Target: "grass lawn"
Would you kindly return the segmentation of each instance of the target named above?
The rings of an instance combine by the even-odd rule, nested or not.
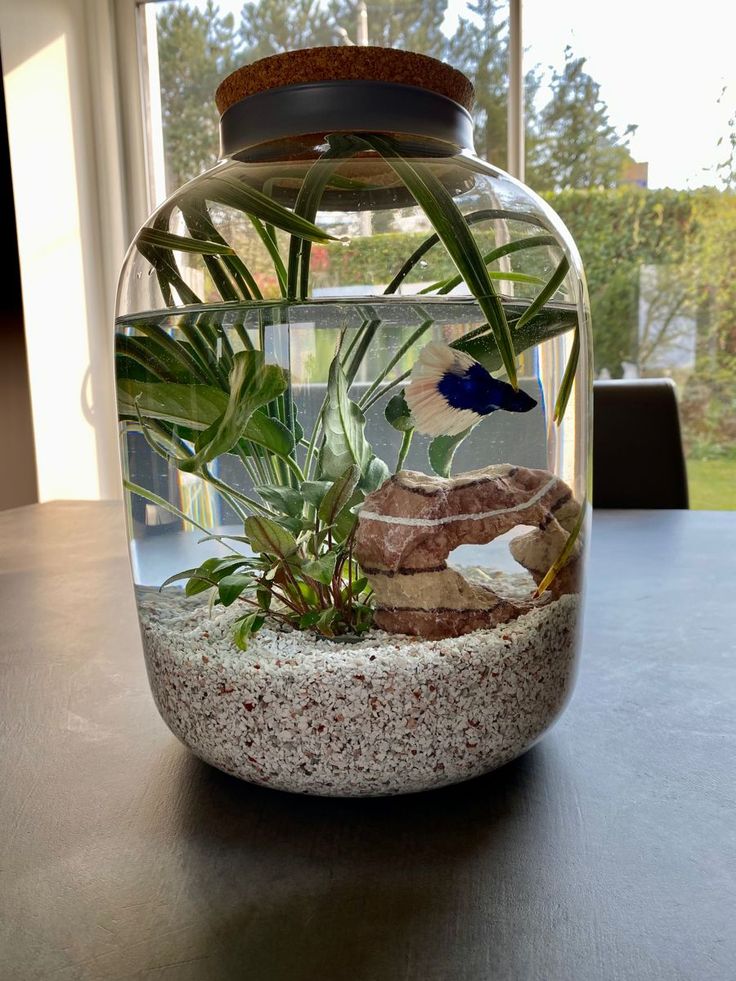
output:
[[[730,459],[698,460],[687,460],[690,505],[691,509],[714,510],[736,510],[736,458]]]

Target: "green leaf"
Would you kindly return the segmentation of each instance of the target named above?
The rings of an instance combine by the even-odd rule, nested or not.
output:
[[[352,463],[332,485],[325,495],[319,507],[318,513],[319,519],[328,526],[332,526],[336,521],[341,513],[349,504],[357,487],[361,474],[360,468]]]
[[[229,557],[221,558],[214,557],[206,560],[196,569],[191,572],[189,580],[185,588],[186,596],[193,596],[205,591],[215,585],[221,580],[248,562],[247,557]]]
[[[255,612],[246,615],[236,623],[236,628],[234,632],[233,638],[236,645],[240,650],[246,651],[248,646],[248,642],[251,636],[261,629],[265,621],[265,617]]]
[[[338,612],[334,607],[323,611],[315,622],[315,625],[318,631],[326,636],[330,637],[334,636],[333,625],[338,616]]]
[[[303,496],[306,501],[315,508],[319,508],[325,495],[333,485],[331,481],[303,481],[300,488]]]
[[[207,536],[211,535],[209,529],[200,524],[192,517],[184,513],[178,508],[165,499],[125,478],[123,478],[123,485],[129,492],[135,494],[148,501],[175,515],[185,523],[189,523],[203,532]]]
[[[358,406],[349,399],[346,379],[340,363],[339,356],[335,356],[330,367],[326,401],[323,413],[323,423],[325,442],[320,455],[320,476],[335,480],[339,478],[350,465],[356,464],[362,473],[371,457],[371,448],[364,438],[365,416]]]
[[[201,179],[198,183],[197,190],[203,198],[242,211],[250,217],[255,217],[285,231],[291,235],[320,243],[334,241],[335,237],[321,229],[310,221],[303,219],[254,188],[235,178],[221,173]]]
[[[278,456],[288,456],[294,448],[294,437],[286,425],[275,418],[269,416],[261,410],[256,410],[246,424],[242,439],[258,444]]]
[[[304,575],[311,579],[324,584],[330,584],[333,578],[337,557],[336,552],[328,552],[316,559],[304,563],[301,568]]]
[[[566,257],[561,260],[556,269],[545,286],[519,319],[515,326],[515,330],[519,330],[534,316],[542,309],[547,302],[557,291],[562,284],[566,276],[569,269],[569,262]]]
[[[569,307],[548,306],[526,322],[520,329],[512,324],[514,347],[517,354],[568,331],[577,326],[577,312]],[[487,329],[481,329],[477,334],[473,332],[464,338],[452,342],[451,346],[472,356],[493,374],[502,367],[502,361],[493,336]],[[520,316],[525,308],[515,304],[514,309],[518,309]]]
[[[395,429],[401,432],[407,432],[414,428],[410,410],[404,396],[404,391],[392,397],[388,402],[385,409],[385,417],[389,424]]]
[[[483,209],[463,215],[468,227],[482,222],[498,220],[508,220],[525,223],[546,230],[548,226],[544,219],[534,214],[503,209]],[[404,263],[399,271],[384,291],[385,295],[395,293],[401,284],[413,269],[433,247],[440,242],[440,236],[436,232],[426,238]],[[505,248],[509,251],[515,251],[512,242],[503,247],[499,247],[500,256],[508,253],[500,249]],[[463,277],[459,275],[454,283],[455,287],[463,281]],[[558,245],[557,240],[551,236],[547,236],[552,240],[547,244]],[[493,259],[485,257],[484,262],[489,263]],[[532,239],[516,240],[527,242]],[[501,257],[497,254],[495,258]]]
[[[258,492],[261,498],[283,514],[293,517],[300,517],[303,509],[304,499],[298,491],[290,487],[275,485],[256,485],[254,489]]]
[[[458,445],[469,435],[473,426],[461,433],[453,436],[440,436],[433,439],[428,450],[428,456],[431,467],[439,476],[447,478],[451,477],[451,467],[453,458]]]
[[[305,174],[294,204],[293,213],[311,224],[316,216],[325,188],[341,159],[356,153],[357,145],[350,137],[340,135],[328,137],[330,144],[328,150],[322,153]],[[309,283],[309,267],[311,251],[311,242],[304,236],[293,236],[290,243],[287,272],[288,294],[292,299],[298,295],[303,299],[307,299]]]
[[[252,576],[246,573],[234,573],[225,576],[218,582],[218,593],[220,601],[224,606],[229,606],[247,589],[252,587],[254,583]]]
[[[272,261],[279,285],[280,292],[284,298],[287,294],[287,277],[286,268],[280,253],[273,229],[269,226],[253,215],[249,215],[250,219],[259,237],[268,251]]]
[[[487,265],[507,255],[524,250],[537,247],[559,246],[557,239],[549,235],[537,235],[515,240],[490,251],[483,256],[483,260]],[[441,296],[450,292],[462,283],[462,278],[459,274],[447,279],[434,283],[420,290],[419,294],[426,294],[437,290]],[[497,277],[502,274],[496,274],[490,273],[492,278]]]
[[[167,578],[159,587],[159,592],[167,586],[175,582],[188,579],[197,572],[197,568],[192,568],[175,574]]]
[[[554,413],[554,420],[558,426],[562,423],[572,391],[577,371],[580,351],[580,328],[576,326],[571,350],[555,404]]]
[[[344,542],[352,532],[357,522],[357,515],[350,510],[344,510],[339,517],[332,529],[332,535],[334,540],[338,542]]]
[[[202,465],[231,450],[242,436],[248,422],[257,408],[272,401],[287,388],[286,374],[278,365],[264,365],[262,352],[242,351],[234,355],[233,366],[229,376],[230,393],[225,411],[200,435],[195,445],[196,452],[192,457],[179,463],[180,468],[189,472],[199,470]]]
[[[211,386],[158,382],[144,382],[120,377],[117,384],[119,410],[121,414],[135,416],[137,409],[143,417],[165,421],[181,427],[200,431],[208,428],[225,410],[228,401],[227,394]]]
[[[397,150],[393,141],[377,136],[362,136],[365,142],[383,156],[401,179],[429,220],[491,326],[510,383],[517,388],[517,374],[512,337],[503,307],[495,290],[482,254],[466,220],[450,193],[428,166],[415,160],[404,159]]]
[[[585,521],[587,513],[587,501],[583,500],[575,523],[559,555],[540,582],[535,592],[535,597],[540,596],[550,585],[560,570],[567,562],[571,556]]]
[[[360,488],[363,493],[368,494],[377,489],[387,480],[390,475],[389,469],[382,459],[373,456],[365,469],[364,475],[360,482]]]
[[[246,535],[254,551],[278,557],[284,559],[296,553],[298,547],[297,542],[292,533],[270,518],[259,516],[250,516],[244,522]]]
[[[234,250],[225,244],[198,238],[181,236],[157,229],[144,226],[139,232],[135,243],[179,251],[210,255],[235,255]]]
[[[318,610],[314,610],[306,613],[301,616],[298,621],[298,626],[302,629],[308,628],[314,626],[319,620],[322,612]]]

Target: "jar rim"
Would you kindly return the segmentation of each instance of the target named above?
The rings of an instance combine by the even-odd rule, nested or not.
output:
[[[421,87],[375,81],[355,81],[349,80],[290,85],[258,92],[231,105],[222,115],[220,121],[221,158],[225,158],[257,146],[286,138],[344,133],[377,133],[435,140],[460,150],[473,150],[473,120],[467,109],[444,95]]]

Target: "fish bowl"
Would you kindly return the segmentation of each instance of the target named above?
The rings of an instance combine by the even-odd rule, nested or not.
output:
[[[115,352],[119,426],[131,560],[148,676],[158,710],[173,734],[202,760],[254,784],[300,793],[342,796],[385,795],[426,790],[484,774],[525,752],[559,717],[575,683],[589,510],[590,319],[583,270],[571,236],[549,206],[528,188],[473,152],[472,86],[458,70],[420,54],[378,48],[337,47],[288,52],[242,67],[222,82],[215,97],[221,116],[221,160],[168,198],[137,233],[125,260],[119,285]]]

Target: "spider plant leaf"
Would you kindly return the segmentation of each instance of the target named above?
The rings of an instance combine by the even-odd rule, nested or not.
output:
[[[243,212],[250,217],[254,216],[262,221],[273,225],[294,236],[320,243],[337,240],[332,235],[317,226],[312,222],[300,217],[259,191],[236,179],[221,174],[205,178],[198,185],[197,190],[203,198]]]
[[[585,521],[587,512],[587,503],[584,499],[576,521],[558,557],[540,582],[533,596],[538,597],[542,595],[550,585],[558,573],[570,559]]]
[[[510,317],[515,352],[519,354],[546,341],[577,327],[577,312],[573,309],[557,308],[548,306],[525,323],[521,329],[516,329]],[[477,332],[452,342],[451,346],[470,355],[492,373],[498,371],[503,365],[494,337],[487,327]],[[508,308],[509,314],[513,308]]]
[[[258,218],[252,215],[249,215],[250,220],[258,236],[261,240],[268,252],[274,267],[282,298],[287,296],[287,271],[276,240],[275,234],[271,225],[265,224]]]
[[[342,159],[355,153],[358,145],[350,137],[337,136],[329,138],[330,146],[314,163],[307,171],[294,203],[293,214],[313,224],[326,187]],[[293,236],[290,244],[287,270],[288,296],[294,299],[297,295],[304,300],[308,295],[311,242],[304,237]]]
[[[201,238],[229,247],[228,243],[215,226],[210,215],[206,202],[189,198],[179,200],[179,207],[190,234],[196,238]],[[218,259],[211,259],[207,267],[214,273],[213,263],[222,262],[245,299],[261,299],[262,295],[258,286],[249,269],[235,251],[231,250],[232,254],[226,253]]]
[[[175,382],[194,381],[188,369],[183,369],[179,361],[171,358],[169,354],[161,350],[158,346],[151,343],[149,338],[128,336],[119,334],[115,340],[118,375],[123,375],[125,371],[123,358],[133,362],[147,375],[155,377],[163,381]]]
[[[518,387],[513,341],[504,310],[496,292],[476,240],[465,218],[447,189],[427,165],[402,158],[392,142],[381,137],[371,135],[361,138],[384,157],[404,183],[432,225],[491,327],[509,380],[514,388]]]
[[[229,378],[229,395],[226,409],[210,426],[201,433],[196,443],[194,455],[179,467],[190,472],[198,470],[205,464],[223,453],[229,452],[242,436],[247,425],[256,409],[271,402],[287,388],[287,380],[285,371],[276,365],[264,365],[262,352],[242,351],[234,355],[232,368]]]
[[[335,523],[342,512],[351,502],[361,476],[361,470],[356,464],[350,464],[342,475],[336,479],[325,495],[318,509],[318,515],[321,521],[327,526],[331,526]]]
[[[433,439],[428,447],[428,456],[430,464],[435,473],[442,477],[447,478],[451,476],[452,463],[455,452],[462,441],[469,435],[473,427],[470,428],[456,435],[450,436],[440,436]]]
[[[182,278],[174,260],[171,250],[150,246],[145,241],[137,240],[136,245],[137,249],[148,261],[156,273],[168,306],[173,306],[173,299],[168,287],[172,287],[178,294],[183,304],[198,304],[202,302],[200,298]]]
[[[519,213],[503,209],[483,209],[464,216],[466,223],[471,226],[484,221],[495,220],[513,220],[548,230],[546,223],[535,215],[527,213]],[[422,242],[404,263],[388,286],[384,289],[384,294],[391,294],[395,292],[413,269],[432,248],[440,242],[440,236],[435,232]],[[556,239],[552,239],[552,244],[558,244]],[[530,239],[520,239],[519,243]],[[455,285],[462,281],[461,276]]]
[[[207,255],[231,255],[235,254],[232,248],[224,244],[200,238],[182,236],[154,228],[148,227],[143,227],[138,234],[136,242],[155,247],[169,249],[175,251],[186,252]]]
[[[551,235],[538,235],[519,239],[505,244],[485,254],[483,258],[486,265],[498,260],[503,257],[524,250],[537,247],[557,246],[559,242]],[[419,291],[419,295],[437,291],[441,295],[445,295],[462,283],[462,278],[459,274],[447,279],[439,281],[428,286]]]
[[[557,425],[561,425],[572,392],[578,365],[580,350],[580,335],[579,326],[576,325],[572,346],[566,367],[555,404],[554,413],[554,420]]]
[[[557,291],[563,282],[569,269],[569,260],[565,257],[563,257],[547,283],[530,305],[527,308],[515,325],[515,330],[519,330],[534,316],[538,313]]]
[[[165,499],[125,478],[123,478],[123,485],[129,492],[137,495],[174,515],[184,522],[192,525],[202,531],[206,536],[210,536],[210,530],[200,524],[192,517],[186,514],[174,505]]]
[[[296,554],[298,547],[296,539],[292,533],[275,521],[264,516],[250,516],[244,521],[245,533],[254,552],[267,554],[283,560]]]

